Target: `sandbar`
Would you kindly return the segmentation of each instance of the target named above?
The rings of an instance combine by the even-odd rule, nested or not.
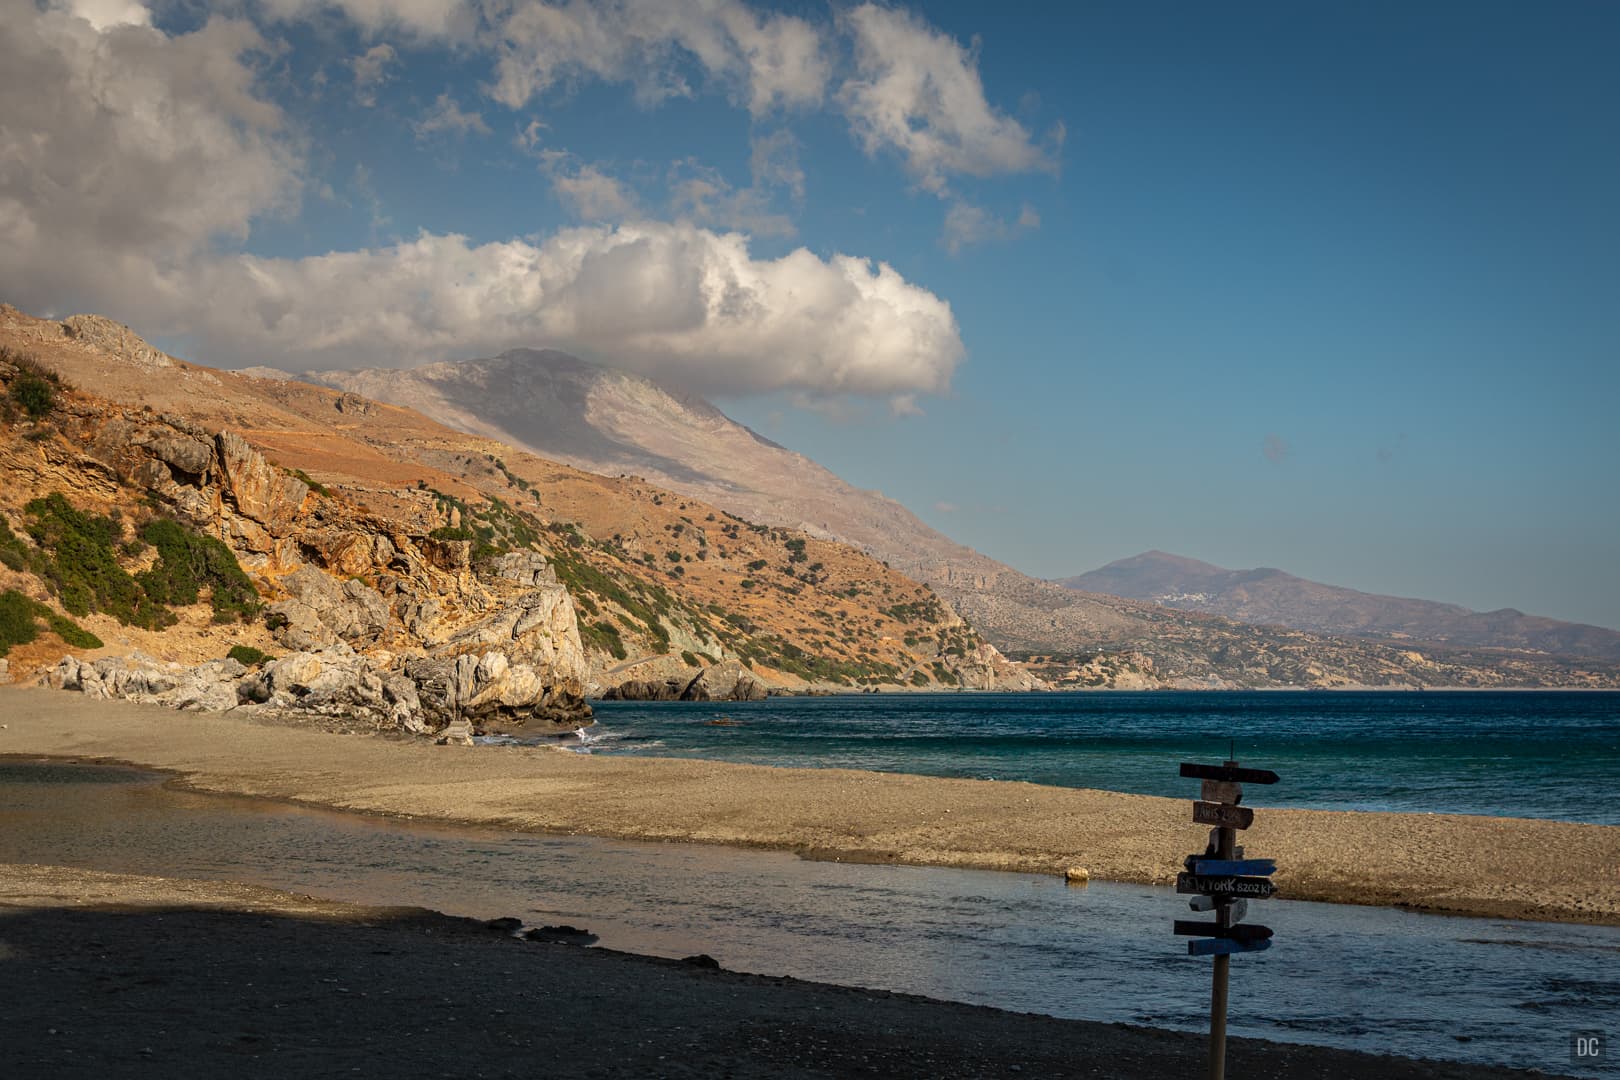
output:
[[[0,692],[0,754],[118,761],[171,772],[187,788],[369,813],[514,830],[792,850],[808,857],[1058,874],[1078,865],[1098,880],[1171,884],[1187,853],[1204,848],[1207,829],[1190,821],[1190,801],[1016,782],[960,780],[835,769],[792,769],[698,761],[573,754],[546,747],[436,746],[424,740],[350,735],[256,721],[236,714],[187,713],[42,689],[12,688]],[[1243,838],[1250,856],[1276,859],[1278,895],[1290,899],[1397,906],[1434,913],[1620,925],[1620,826],[1478,816],[1269,809],[1257,798],[1257,818]]]

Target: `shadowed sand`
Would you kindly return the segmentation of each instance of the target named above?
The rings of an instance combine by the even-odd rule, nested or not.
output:
[[[690,841],[795,850],[813,857],[1050,873],[1081,865],[1099,880],[1170,884],[1185,854],[1203,848],[1207,830],[1190,822],[1190,801],[1011,782],[958,780],[841,770],[785,769],[708,762],[576,755],[543,747],[436,747],[423,741],[335,735],[310,729],[262,724],[227,714],[183,713],[43,689],[0,690],[0,754],[98,758],[175,771],[194,790],[257,796],[348,810],[496,827],[631,839]],[[1449,914],[1620,924],[1620,827],[1472,816],[1265,809],[1262,794],[1255,826],[1243,836],[1251,854],[1277,859],[1279,894],[1293,899],[1401,906]]]
[[[381,1076],[406,1080],[434,1077],[802,1077],[868,1075],[889,1077],[1104,1076],[1126,1080],[1203,1075],[1205,1038],[1197,1034],[1013,1013],[904,995],[705,969],[689,964],[567,945],[519,942],[482,924],[415,909],[360,908],[241,885],[0,864],[0,978],[6,988],[0,1074],[11,1080],[199,1076],[254,1078]],[[1532,1075],[1476,1065],[1414,1061],[1343,1050],[1234,1038],[1228,1044],[1229,1075],[1272,1080],[1455,1080]]]

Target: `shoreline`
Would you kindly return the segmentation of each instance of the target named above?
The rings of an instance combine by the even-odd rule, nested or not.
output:
[[[558,1075],[787,1076],[868,1074],[915,1078],[1000,1075],[1111,1076],[1132,1080],[1201,1073],[1207,1039],[1201,1033],[1018,1013],[918,996],[741,972],[578,945],[521,941],[504,928],[423,909],[364,907],[239,884],[0,863],[0,959],[8,971],[7,1039],[0,1046],[0,1071],[9,1077],[169,1077],[180,1071],[249,1078],[363,1073],[415,1080],[448,1075],[529,1075],[540,1060]],[[1292,1080],[1332,1076],[1353,1080],[1398,1080],[1526,1077],[1543,1073],[1443,1060],[1402,1058],[1308,1044],[1233,1037],[1228,1050],[1232,1073]]]
[[[1001,781],[965,780],[835,769],[790,769],[695,760],[590,756],[537,747],[439,747],[424,741],[341,735],[217,714],[187,713],[48,690],[11,688],[0,692],[0,756],[97,759],[170,773],[176,785],[199,792],[256,797],[326,809],[507,830],[785,850],[810,858],[1060,874],[1075,865],[1099,880],[1170,885],[1186,853],[1203,847],[1205,829],[1190,822],[1186,800]],[[1262,808],[1245,840],[1254,854],[1277,859],[1279,895],[1292,899],[1391,906],[1430,913],[1620,925],[1620,826],[1454,815]]]

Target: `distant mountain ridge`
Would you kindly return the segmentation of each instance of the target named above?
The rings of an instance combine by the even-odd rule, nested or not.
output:
[[[1275,568],[1233,570],[1156,550],[1117,561],[1087,573],[1058,581],[1063,586],[1092,593],[1107,593],[1191,611],[1208,612],[1251,624],[1280,626],[1320,633],[1382,638],[1451,647],[1521,650],[1560,656],[1620,660],[1620,631],[1530,615],[1511,608],[1481,613],[1455,604],[1375,594],[1311,581]]]

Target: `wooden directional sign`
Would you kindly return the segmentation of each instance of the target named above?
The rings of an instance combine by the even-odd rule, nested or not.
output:
[[[1278,775],[1270,770],[1242,768],[1234,766],[1193,763],[1181,763],[1180,768],[1180,776],[1188,778],[1259,784],[1273,784],[1279,781]]]
[[[1189,902],[1190,909],[1195,912],[1215,912],[1219,924],[1223,926],[1234,926],[1242,922],[1247,913],[1247,901],[1243,899],[1235,899],[1207,896],[1195,896]]]
[[[1202,938],[1188,942],[1188,954],[1193,956],[1212,955],[1225,955],[1263,951],[1269,948],[1272,943],[1270,939],[1264,939],[1253,941],[1213,938]]]
[[[1268,876],[1275,873],[1276,867],[1275,861],[1270,859],[1235,859],[1225,860],[1200,857],[1195,857],[1189,869],[1194,874],[1210,876]]]
[[[1229,782],[1213,780],[1203,780],[1201,787],[1201,797],[1204,801],[1236,805],[1242,800],[1242,788],[1240,784]]]
[[[1276,890],[1272,882],[1265,878],[1255,877],[1216,877],[1179,873],[1176,882],[1176,892],[1183,894],[1199,894],[1218,897],[1246,897],[1264,899],[1271,897]]]
[[[1175,935],[1209,937],[1249,941],[1268,939],[1274,935],[1270,928],[1257,924],[1242,924],[1230,926],[1191,920],[1174,920],[1174,931]]]
[[[1246,829],[1253,823],[1254,812],[1251,808],[1199,801],[1193,803],[1193,819],[1196,823],[1231,828]]]

